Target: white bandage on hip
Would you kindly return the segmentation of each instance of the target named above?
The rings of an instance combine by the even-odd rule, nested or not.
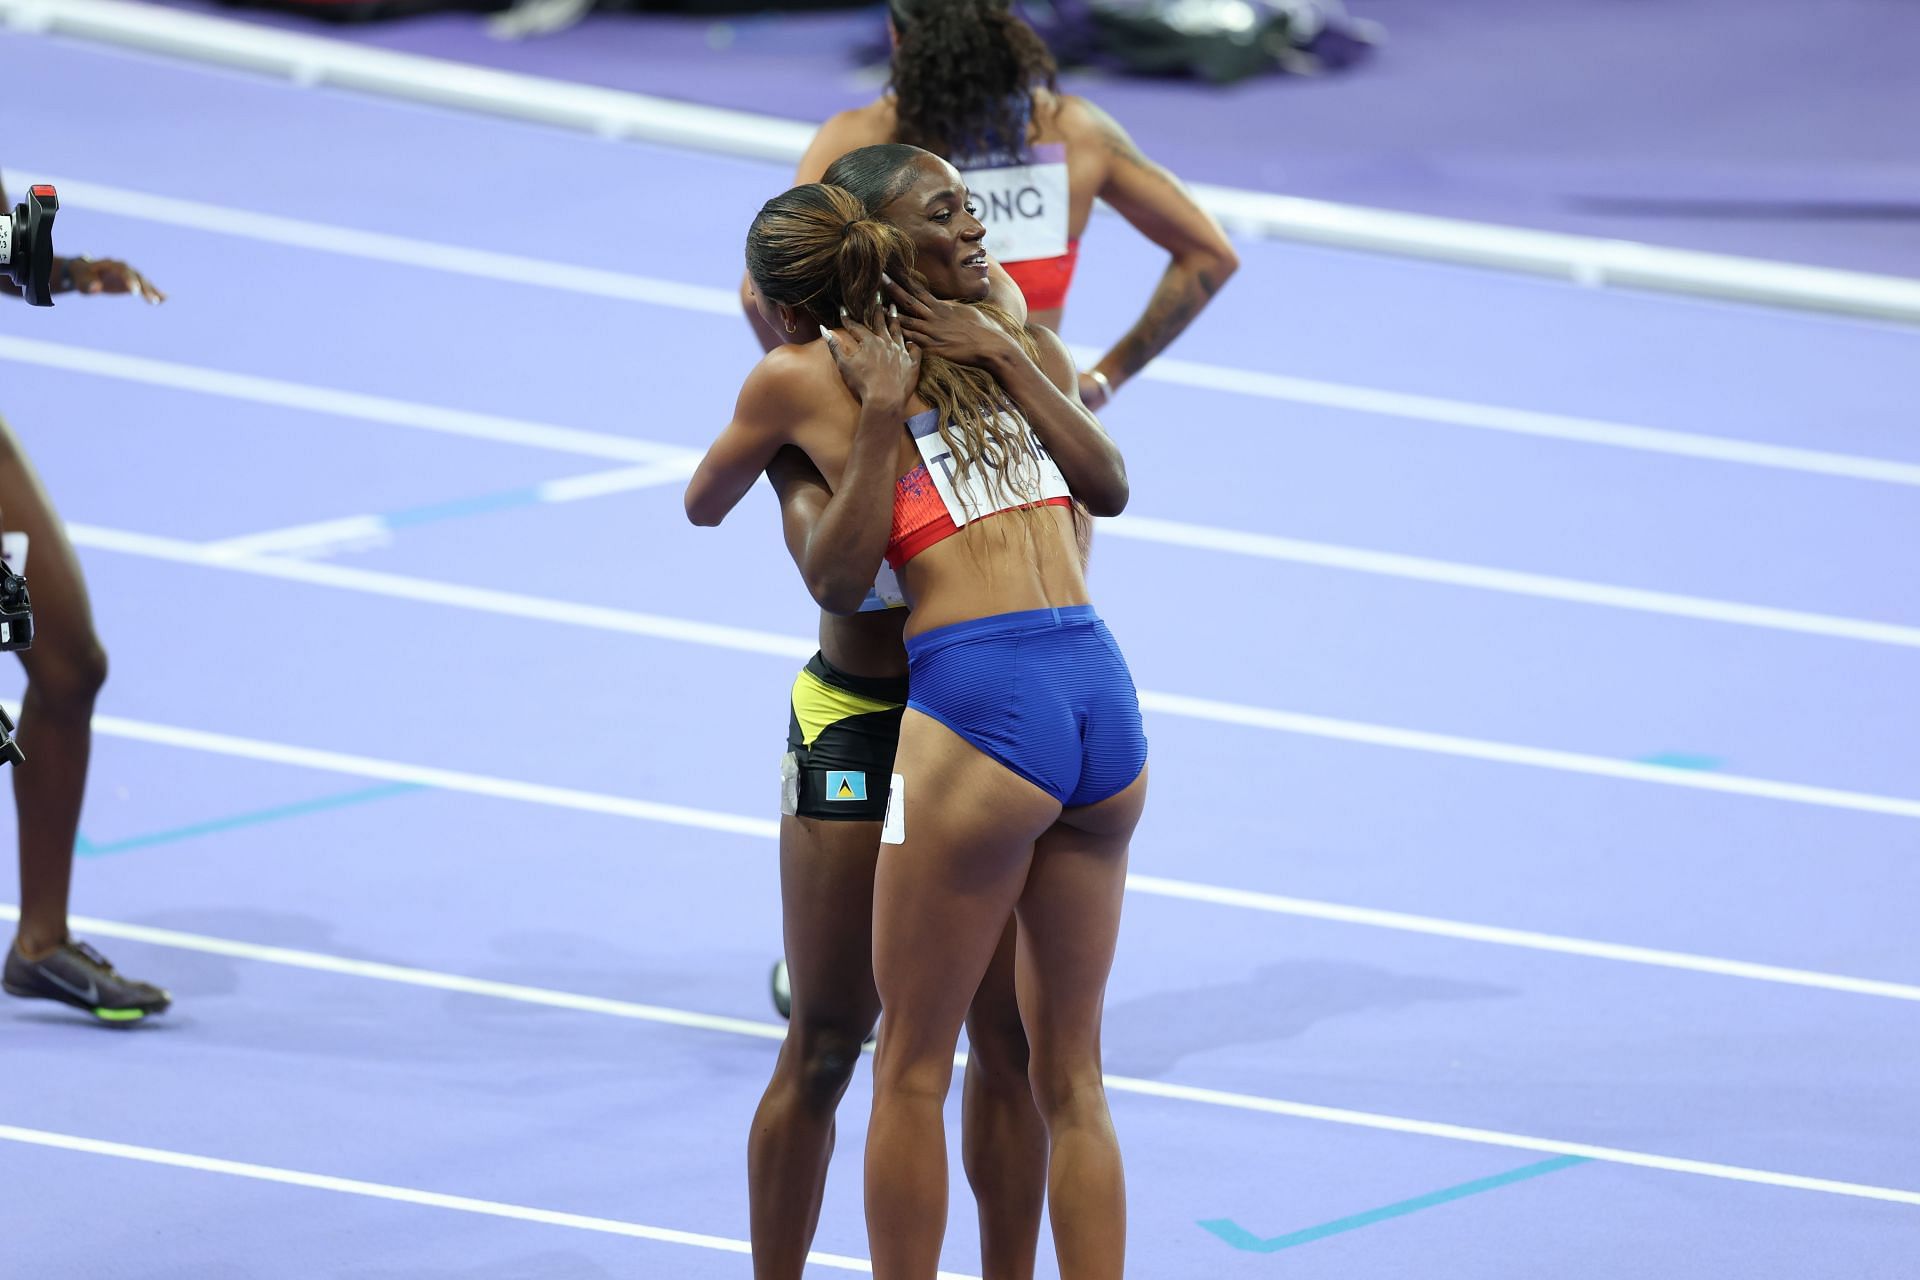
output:
[[[881,844],[899,845],[904,843],[906,836],[904,809],[904,776],[895,772],[891,777],[889,797],[881,835]]]

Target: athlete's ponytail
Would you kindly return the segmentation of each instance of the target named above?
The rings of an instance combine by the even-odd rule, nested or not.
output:
[[[800,185],[765,203],[749,229],[746,248],[748,271],[756,290],[768,301],[793,308],[817,324],[836,327],[843,307],[862,320],[868,319],[884,273],[903,280],[912,278],[914,255],[913,245],[901,230],[875,217],[848,191],[821,183]]]
[[[888,0],[897,39],[890,84],[897,108],[896,139],[952,157],[1024,158],[1033,111],[1033,92],[1041,86],[1057,91],[1057,67],[1045,44],[1033,29],[1010,10],[1008,0]]]

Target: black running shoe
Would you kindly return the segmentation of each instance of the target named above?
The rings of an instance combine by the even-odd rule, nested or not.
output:
[[[3,991],[16,997],[54,1000],[83,1010],[109,1024],[131,1024],[165,1011],[170,1006],[170,994],[155,986],[118,975],[108,960],[88,944],[70,941],[37,961],[29,961],[14,947],[9,947],[4,967]]]

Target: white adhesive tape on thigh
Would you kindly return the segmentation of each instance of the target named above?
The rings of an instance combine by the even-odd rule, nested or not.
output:
[[[800,778],[800,770],[796,752],[788,751],[782,757],[780,767],[781,789],[780,812],[788,817],[798,815]]]
[[[20,531],[9,531],[0,536],[0,558],[14,573],[24,573],[27,557],[29,538],[27,533]]]
[[[891,777],[889,797],[881,835],[881,843],[899,845],[904,843],[906,834],[904,812],[904,777],[895,772]]]

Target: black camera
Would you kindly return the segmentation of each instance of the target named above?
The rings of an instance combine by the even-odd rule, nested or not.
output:
[[[35,184],[29,188],[26,200],[14,208],[10,215],[0,215],[0,271],[20,289],[29,304],[39,306],[53,306],[50,285],[54,263],[52,228],[59,205],[56,189],[51,184]]]

